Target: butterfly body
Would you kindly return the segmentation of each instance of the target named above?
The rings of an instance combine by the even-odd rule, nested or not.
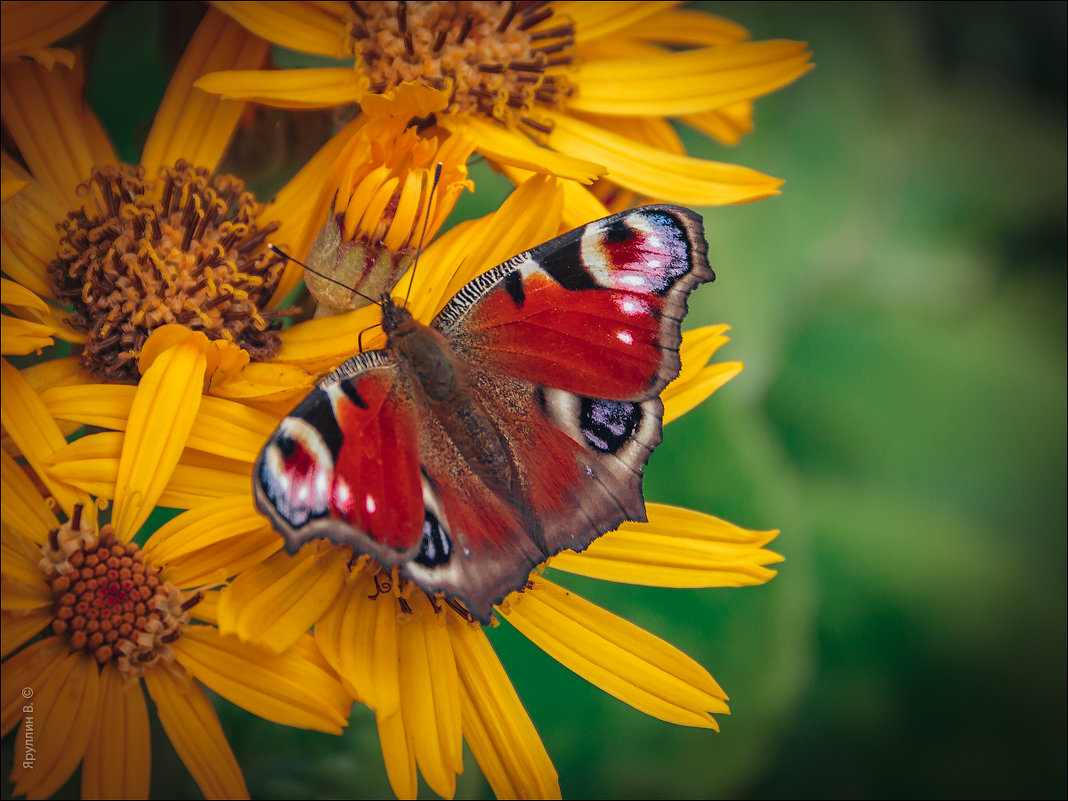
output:
[[[478,620],[488,621],[494,603],[524,584],[532,567],[567,547],[578,551],[625,520],[645,520],[641,471],[661,437],[662,404],[658,395],[679,370],[680,325],[690,290],[712,277],[699,217],[684,209],[657,205],[624,212],[568,233],[492,269],[462,288],[427,326],[387,297],[382,303],[386,348],[358,354],[328,376],[282,423],[262,451],[253,475],[257,503],[294,551],[309,540],[324,537],[369,555],[430,591],[460,598]]]

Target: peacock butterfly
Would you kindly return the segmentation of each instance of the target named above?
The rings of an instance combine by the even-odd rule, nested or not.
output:
[[[494,604],[526,582],[532,568],[563,549],[581,550],[625,520],[644,521],[643,469],[662,436],[662,389],[679,374],[680,327],[692,289],[713,279],[700,217],[685,208],[658,204],[625,211],[575,229],[492,268],[459,290],[427,327],[384,294],[381,321],[388,340],[384,349],[359,353],[327,376],[281,423],[259,455],[253,475],[256,504],[283,536],[290,552],[320,536],[370,556],[427,590],[460,599],[476,619],[488,623]]]

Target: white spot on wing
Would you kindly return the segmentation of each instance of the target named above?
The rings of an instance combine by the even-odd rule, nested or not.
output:
[[[629,331],[621,330],[616,333],[616,337],[625,344],[630,345],[634,344],[634,339],[632,335]]]
[[[376,511],[377,505],[372,495],[368,494],[365,498],[365,504],[364,504],[366,512],[370,515],[373,515]]]

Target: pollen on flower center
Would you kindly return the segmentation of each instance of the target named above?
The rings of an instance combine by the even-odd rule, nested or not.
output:
[[[227,339],[248,351],[253,359],[269,358],[278,343],[268,321],[279,313],[262,309],[271,296],[282,270],[281,258],[263,248],[264,241],[279,225],[257,223],[259,205],[239,180],[223,174],[210,180],[208,171],[179,160],[174,167],[161,169],[158,186],[144,180],[143,170],[124,165],[95,168],[89,180],[80,187],[87,206],[67,214],[56,258],[50,265],[56,298],[74,304],[69,324],[89,332],[81,363],[94,374],[113,380],[137,380],[137,358],[146,339],[157,326],[176,323],[204,332],[211,339]]]
[[[146,562],[137,544],[119,542],[111,525],[104,525],[98,533],[81,525],[81,507],[64,527],[51,531],[48,544],[42,547],[40,566],[48,575],[55,602],[52,628],[57,635],[66,636],[72,651],[83,650],[101,664],[114,660],[123,673],[139,677],[145,668],[161,660],[169,661],[173,658],[167,646],[180,636],[182,625],[190,619],[186,610],[197,601],[197,597],[184,604],[179,589],[161,579],[157,570]]]
[[[349,33],[349,47],[369,79],[370,92],[382,93],[405,81],[420,81],[441,90],[452,84],[450,112],[474,111],[507,123],[521,123],[536,131],[547,132],[549,127],[532,116],[537,105],[556,106],[573,91],[560,70],[571,63],[575,29],[569,21],[553,21],[553,10],[540,3],[521,4],[514,2],[351,2],[355,17]]]

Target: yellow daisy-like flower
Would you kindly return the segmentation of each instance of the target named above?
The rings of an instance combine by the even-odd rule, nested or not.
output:
[[[319,540],[292,556],[280,551],[238,576],[220,598],[219,621],[222,630],[280,653],[313,627],[316,644],[354,697],[374,710],[389,779],[398,797],[415,797],[418,771],[437,793],[450,798],[462,768],[462,744],[465,739],[499,797],[555,797],[561,794],[552,763],[481,627],[451,598],[429,595],[367,557],[353,558],[352,550]],[[708,673],[680,650],[536,574],[524,591],[512,594],[496,611],[539,647],[584,678],[640,710],[672,723],[717,728],[713,714],[727,714],[726,696]],[[763,548],[776,533],[748,531],[697,512],[648,504],[649,523],[629,523],[598,540],[583,554],[560,553],[549,564],[559,570],[616,581],[675,587],[735,586],[761,583],[775,574],[767,566],[780,558]],[[455,227],[425,250],[408,305],[418,319],[429,319],[459,287],[494,264],[559,233],[566,196],[560,181],[538,177],[523,183],[494,215]],[[666,422],[686,412],[741,370],[739,363],[705,365],[726,338],[724,325],[687,332],[682,344],[682,375],[663,392]],[[319,370],[352,350],[352,337],[379,313],[374,307],[298,325],[278,356]],[[245,509],[234,509],[229,525],[248,525]],[[368,349],[382,341],[368,338]]]
[[[47,3],[35,2],[31,0],[5,0],[0,9],[0,61],[33,60],[51,68],[57,62],[72,68],[74,64],[74,54],[68,50],[50,47],[50,44],[72,33],[90,20],[106,4],[101,0],[95,0],[88,2],[64,0]]]
[[[244,780],[203,685],[251,712],[278,723],[340,734],[351,701],[308,637],[299,638],[286,654],[267,654],[220,633],[215,624],[216,592],[200,590],[257,562],[274,549],[274,534],[264,525],[251,525],[237,532],[220,529],[203,510],[182,514],[140,546],[131,540],[136,530],[120,512],[117,525],[96,525],[88,496],[62,486],[54,496],[67,516],[62,524],[37,490],[30,475],[5,452],[1,452],[3,526],[2,597],[2,732],[19,724],[12,775],[15,793],[43,799],[60,787],[80,764],[83,797],[147,798],[150,772],[150,729],[143,688],[149,692],[170,741],[207,798],[247,797]],[[3,426],[24,453],[41,453],[63,437],[37,394],[4,359]],[[137,491],[152,493],[149,477],[142,476]],[[193,529],[200,537],[175,536]]]
[[[812,67],[804,43],[784,41],[750,42],[744,28],[712,15],[655,2],[504,2],[217,2],[213,4],[270,42],[307,53],[353,61],[347,66],[281,71],[231,71],[205,76],[196,85],[229,98],[253,100],[281,107],[308,108],[357,103],[371,115],[392,104],[397,87],[415,84],[423,90],[410,116],[435,119],[442,127],[471,134],[480,153],[501,166],[557,175],[587,183],[604,174],[612,184],[639,195],[691,205],[739,203],[777,194],[781,182],[748,168],[688,157],[668,118],[676,119],[729,144],[752,128],[752,100],[788,84]]]

